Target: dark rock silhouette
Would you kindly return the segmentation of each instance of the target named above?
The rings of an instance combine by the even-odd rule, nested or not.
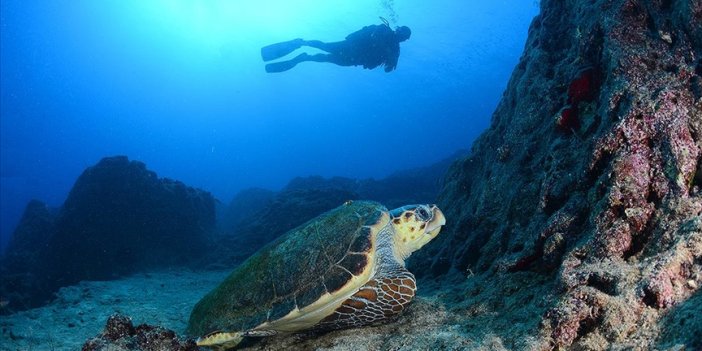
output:
[[[202,267],[211,268],[232,268],[243,261],[260,248],[291,229],[300,225],[324,212],[336,207],[348,200],[356,198],[355,194],[347,191],[333,188],[323,189],[299,189],[285,189],[275,195],[268,203],[253,214],[243,219],[226,233],[220,235],[215,239],[208,256],[203,261]]]
[[[57,210],[49,208],[45,203],[37,200],[31,200],[27,205],[19,224],[14,233],[7,249],[8,257],[15,256],[31,255],[36,254],[36,249],[37,243],[45,243],[52,234],[52,230],[56,216]],[[31,260],[30,257],[25,260]],[[24,258],[17,258],[24,260]]]
[[[237,226],[243,221],[250,219],[257,212],[269,204],[275,196],[276,192],[271,190],[259,188],[250,188],[243,190],[236,194],[227,207],[221,213],[217,220],[219,229],[223,231],[233,230]]]
[[[96,165],[85,170],[78,179],[55,219],[39,203],[31,202],[3,260],[2,277],[20,277],[24,285],[18,285],[16,279],[3,279],[1,289],[4,296],[13,296],[9,300],[14,308],[26,308],[43,303],[60,287],[70,285],[82,280],[100,280],[149,269],[192,263],[202,256],[207,247],[209,236],[214,229],[214,199],[210,194],[169,179],[160,179],[142,163],[120,156],[103,159]]]
[[[325,178],[317,176],[309,177],[299,177],[292,180],[284,189],[339,189],[348,191],[356,194],[358,199],[378,201],[390,209],[413,203],[431,203],[435,201],[442,187],[442,179],[453,162],[466,155],[468,151],[460,150],[450,156],[431,165],[399,171],[379,180],[373,179],[353,179],[342,177]]]
[[[41,201],[32,200],[27,205],[20,221],[9,243],[6,253],[0,260],[0,273],[2,277],[0,284],[0,291],[3,299],[9,304],[0,310],[0,313],[6,313],[18,309],[25,309],[32,305],[31,301],[46,299],[46,282],[36,275],[44,270],[43,255],[49,249],[48,244],[49,239],[55,232],[54,224],[57,210],[51,209]]]
[[[292,179],[281,192],[273,193],[260,189],[247,189],[236,195],[226,211],[227,215],[221,220],[224,234],[217,238],[204,265],[210,267],[232,267],[245,259],[264,245],[290,230],[321,214],[338,206],[346,201],[360,199],[378,201],[390,209],[409,204],[434,202],[439,192],[442,178],[448,168],[465,151],[459,151],[453,155],[432,165],[401,171],[379,180],[371,179],[355,179],[343,177],[324,178],[320,176],[298,177]]]
[[[214,199],[210,194],[187,186],[180,182],[167,179],[159,179],[155,173],[147,170],[143,162],[129,161],[125,156],[102,159],[96,166],[88,168],[77,180],[62,208],[62,212],[56,223],[57,232],[50,240],[56,264],[62,266],[56,273],[66,280],[74,282],[83,279],[104,279],[142,269],[191,261],[204,251],[208,234],[214,229]],[[75,251],[82,253],[80,258],[75,257]],[[85,261],[92,262],[88,266]]]

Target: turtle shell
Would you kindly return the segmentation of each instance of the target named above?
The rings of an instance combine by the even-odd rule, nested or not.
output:
[[[387,209],[376,202],[354,201],[327,212],[288,232],[273,242],[264,247],[234,270],[221,284],[197,303],[190,317],[188,331],[192,335],[202,335],[219,330],[229,331],[272,330],[276,332],[292,332],[307,328],[334,311],[337,299],[339,304],[343,301],[343,294],[350,295],[370,279],[374,258],[376,233],[389,221]]]

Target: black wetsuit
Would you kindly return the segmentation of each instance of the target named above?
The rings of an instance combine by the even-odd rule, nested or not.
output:
[[[307,46],[319,49],[327,53],[311,54],[303,53],[289,60],[270,63],[266,65],[266,71],[272,73],[286,71],[294,67],[299,63],[308,61],[333,63],[342,66],[362,66],[367,69],[373,69],[379,66],[383,65],[386,72],[392,72],[397,66],[400,53],[400,42],[408,39],[411,33],[408,27],[399,27],[394,31],[387,25],[370,25],[350,34],[342,41],[328,43],[317,40],[308,40],[298,39],[269,45],[261,49],[261,54],[264,61],[270,61],[287,55],[303,46]]]
[[[390,72],[396,68],[400,52],[400,46],[393,30],[385,25],[370,25],[348,35],[344,41],[326,43],[319,41],[308,41],[304,44],[329,52],[329,56],[323,54],[324,60],[321,56],[319,61],[329,62],[344,66],[357,66],[361,65],[367,69],[373,69],[381,65],[385,65],[385,71]],[[318,55],[312,55],[313,58]]]

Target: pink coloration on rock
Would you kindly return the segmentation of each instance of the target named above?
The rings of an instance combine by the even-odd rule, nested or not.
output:
[[[591,101],[595,98],[598,88],[597,76],[595,68],[591,67],[587,67],[579,71],[576,76],[569,85],[568,90],[568,103],[575,105],[582,101]]]
[[[566,133],[573,132],[579,128],[580,124],[578,117],[578,110],[570,105],[567,105],[560,110],[557,115],[555,120],[556,126],[558,130]]]
[[[672,305],[674,301],[674,292],[671,278],[667,271],[660,272],[650,279],[643,289],[643,302],[648,305],[657,308],[666,308]]]

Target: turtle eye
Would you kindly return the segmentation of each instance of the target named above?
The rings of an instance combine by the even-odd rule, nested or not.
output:
[[[426,208],[425,206],[419,206],[416,211],[416,213],[420,220],[425,221],[429,220],[431,216],[429,212]]]

